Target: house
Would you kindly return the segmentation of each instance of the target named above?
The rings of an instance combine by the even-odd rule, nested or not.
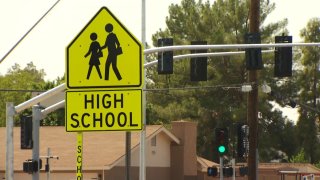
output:
[[[150,125],[146,126],[146,178],[155,180],[174,179],[197,179],[197,172],[198,162],[202,159],[197,157],[196,152],[196,144],[197,124],[192,122],[180,121],[176,121],[172,123],[172,131],[167,130],[166,128],[160,125]],[[120,131],[84,132],[83,137],[83,179],[124,179],[125,165],[125,132]],[[46,156],[49,147],[52,155],[60,157],[57,159],[50,159],[50,179],[65,180],[75,179],[76,175],[76,152],[77,150],[76,133],[65,131],[65,127],[58,127],[42,126],[40,129],[40,156]],[[14,180],[25,179],[31,179],[31,175],[23,172],[23,162],[32,157],[32,150],[24,150],[20,149],[20,127],[14,127]],[[133,180],[139,179],[139,150],[140,132],[134,130],[131,134],[131,164],[130,173]],[[5,141],[0,141],[0,179],[5,178],[5,156],[6,146]],[[6,128],[0,128],[0,138],[4,140],[6,135]],[[47,174],[42,167],[40,175],[40,179],[46,179]],[[47,161],[43,159],[43,167]]]
[[[170,131],[161,125],[150,125],[146,126],[146,180],[210,180],[219,179],[219,177],[211,177],[207,176],[207,168],[212,166],[219,167],[219,164],[210,161],[198,156],[196,152],[196,146],[197,124],[193,122],[181,121],[174,121]],[[83,180],[90,180],[94,179],[101,180],[125,179],[125,143],[126,133],[122,131],[105,131],[101,132],[83,132]],[[59,157],[59,159],[50,159],[50,174],[44,171],[44,167],[47,159],[43,159],[42,168],[40,172],[40,179],[47,179],[48,174],[51,180],[72,180],[76,179],[77,145],[77,133],[73,132],[66,132],[64,127],[42,126],[40,129],[40,156],[46,156],[49,147],[51,151],[51,155]],[[259,163],[259,179],[292,179],[313,173],[315,175],[320,174],[320,170],[309,164],[268,163]],[[14,179],[18,180],[33,179],[30,174],[23,172],[23,162],[32,157],[32,150],[20,150],[20,127],[14,127]],[[139,180],[139,172],[140,134],[138,130],[131,133],[131,157],[130,180]],[[5,179],[6,143],[4,140],[6,135],[6,128],[0,128],[0,146],[0,179]],[[246,176],[239,177],[239,168],[236,168],[237,180],[247,179]],[[233,178],[223,178],[227,180]]]

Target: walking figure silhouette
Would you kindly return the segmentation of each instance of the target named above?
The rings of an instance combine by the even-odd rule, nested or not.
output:
[[[112,65],[112,68],[118,80],[121,80],[122,78],[118,69],[117,64],[117,56],[123,53],[118,39],[116,35],[112,32],[113,30],[113,26],[111,23],[107,23],[105,27],[106,32],[108,32],[107,39],[106,37],[105,45],[101,47],[103,49],[107,47],[108,49],[108,54],[105,66],[105,80],[109,80],[109,73],[110,65]]]
[[[87,75],[87,79],[89,79],[93,66],[96,68],[99,75],[100,79],[102,79],[102,76],[100,70],[100,62],[99,58],[102,57],[102,53],[100,45],[98,41],[96,41],[97,39],[97,34],[95,33],[91,33],[90,38],[92,41],[92,42],[88,51],[85,55],[85,58],[91,54],[91,56],[89,62],[89,67]]]

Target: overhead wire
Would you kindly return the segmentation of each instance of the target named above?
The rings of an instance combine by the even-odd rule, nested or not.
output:
[[[61,1],[59,0],[57,0],[45,13],[25,34],[19,39],[7,53],[0,59],[0,64],[3,60],[4,61],[5,58],[10,55],[10,54],[24,39],[41,21],[56,5]]]

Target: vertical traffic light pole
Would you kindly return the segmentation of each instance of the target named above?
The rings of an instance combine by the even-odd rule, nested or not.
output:
[[[35,172],[32,173],[32,180],[39,180],[39,164],[40,166],[39,157],[39,131],[41,116],[41,110],[39,106],[38,105],[34,105],[32,108],[32,125],[33,123],[32,132],[33,130],[32,136],[33,142],[32,157],[33,161],[37,161],[38,166]]]
[[[220,174],[220,180],[223,180],[223,158],[221,155],[219,158],[220,164],[220,168],[219,172]]]
[[[229,139],[228,133],[228,129],[226,128],[216,128],[215,131],[215,139],[216,149],[219,155],[220,167],[219,173],[220,175],[220,180],[224,179],[223,178],[223,170],[224,166],[223,161],[223,155],[225,155],[228,151],[228,137]]]
[[[247,114],[248,118],[248,124],[250,128],[249,131],[249,144],[250,144],[248,160],[248,180],[257,180],[257,165],[258,167],[257,160],[257,141],[258,135],[257,133],[258,125],[258,75],[257,70],[249,70],[248,77],[249,82],[254,84],[254,85],[251,92],[249,93],[248,98]],[[249,23],[249,29],[250,33],[259,33],[260,19],[260,0],[251,0],[250,6]]]

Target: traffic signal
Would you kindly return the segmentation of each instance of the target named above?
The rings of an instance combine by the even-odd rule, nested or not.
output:
[[[217,151],[220,156],[221,156],[225,155],[228,151],[228,132],[227,128],[216,128],[215,130],[216,146]]]
[[[217,167],[208,167],[207,170],[207,175],[209,176],[213,176],[214,177],[218,175],[218,171]]]
[[[32,133],[32,116],[22,116],[20,120],[20,122],[21,126],[20,131],[21,149],[31,149],[33,148]]]
[[[225,177],[229,177],[233,176],[233,168],[230,166],[227,166],[223,167],[223,174]]]
[[[27,173],[32,174],[34,172],[38,172],[42,167],[42,161],[40,158],[39,161],[33,160],[34,159],[29,159],[24,162],[23,163],[23,171]]]
[[[248,167],[246,166],[241,166],[243,167],[239,167],[239,171],[241,177],[242,176],[248,175]]]
[[[190,65],[190,77],[191,81],[207,81],[207,57],[194,57],[196,58],[191,58]],[[192,40],[191,45],[205,45],[208,43],[205,41],[193,41]],[[207,53],[207,52],[206,48],[205,50],[191,50],[191,52],[192,54],[197,53]]]
[[[163,52],[158,52],[158,74],[173,74],[173,51],[165,51]],[[163,39],[158,39],[158,47],[171,46],[173,45],[173,39],[171,38],[161,38]]]
[[[249,127],[250,126],[239,123],[237,126],[237,154],[240,158],[244,157],[248,154],[249,142],[248,138],[249,132]]]
[[[263,68],[261,49],[262,48],[247,48],[246,50],[245,48],[246,66],[247,70],[258,70]],[[261,44],[261,40],[260,33],[249,33],[245,35],[245,43],[248,44]]]
[[[274,53],[275,57],[274,74],[275,77],[291,77],[292,75],[292,47],[276,47]],[[275,43],[292,43],[292,36],[276,36],[275,39]]]

